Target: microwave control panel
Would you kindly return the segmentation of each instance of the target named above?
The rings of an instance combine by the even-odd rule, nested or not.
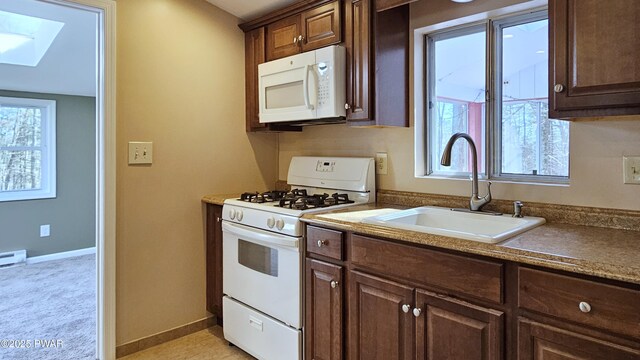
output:
[[[331,87],[330,70],[332,70],[331,62],[327,61],[325,62],[321,62],[317,64],[318,79],[318,92],[317,96],[318,102],[318,107],[323,107],[329,100],[330,95],[331,91]]]

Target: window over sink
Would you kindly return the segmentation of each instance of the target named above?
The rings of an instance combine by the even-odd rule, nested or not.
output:
[[[424,107],[424,119],[416,119],[416,176],[468,177],[472,167],[470,153],[465,142],[458,142],[453,146],[451,167],[440,166],[440,158],[447,142],[454,133],[461,132],[469,134],[477,145],[479,176],[489,179],[549,183],[569,183],[569,122],[549,118],[548,91],[548,27],[547,10],[507,16],[422,33],[424,44],[423,93],[415,105]]]

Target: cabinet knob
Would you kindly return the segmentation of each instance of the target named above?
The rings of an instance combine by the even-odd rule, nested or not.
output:
[[[294,36],[293,38],[293,42],[295,45],[298,41],[298,37]]]
[[[556,93],[560,93],[564,91],[564,86],[561,84],[557,84],[554,86],[554,90]]]
[[[404,313],[408,313],[410,310],[410,305],[406,304],[402,305],[402,310]]]
[[[221,220],[221,217],[216,217],[216,221],[219,222],[221,222],[222,218]]]
[[[422,310],[419,308],[414,308],[413,310],[413,314],[415,317],[419,317],[421,313]]]
[[[346,103],[345,102],[344,108],[345,106],[345,110],[346,110],[350,109],[350,105]]]
[[[304,36],[300,35],[298,37],[298,42],[302,43],[304,39]]]
[[[333,279],[330,283],[331,288],[335,289],[339,284],[339,282],[334,280]]]
[[[579,308],[581,312],[585,313],[589,313],[591,311],[591,307],[589,303],[585,302],[580,302],[579,304]]]
[[[317,246],[319,247],[323,247],[323,246],[327,245],[327,241],[325,240],[318,240],[317,242]]]

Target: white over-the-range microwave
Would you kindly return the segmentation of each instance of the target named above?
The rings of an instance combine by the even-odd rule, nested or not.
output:
[[[259,117],[261,123],[287,122],[309,120],[340,119],[345,117],[345,49],[340,45],[327,47],[272,61],[258,65],[259,85]]]

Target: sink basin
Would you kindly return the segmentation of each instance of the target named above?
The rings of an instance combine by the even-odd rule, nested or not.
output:
[[[490,243],[498,243],[545,223],[545,218],[533,217],[513,218],[510,214],[498,215],[492,215],[453,211],[449,208],[431,207],[418,207],[383,215],[364,218],[361,222],[393,228],[402,229],[475,241]]]

